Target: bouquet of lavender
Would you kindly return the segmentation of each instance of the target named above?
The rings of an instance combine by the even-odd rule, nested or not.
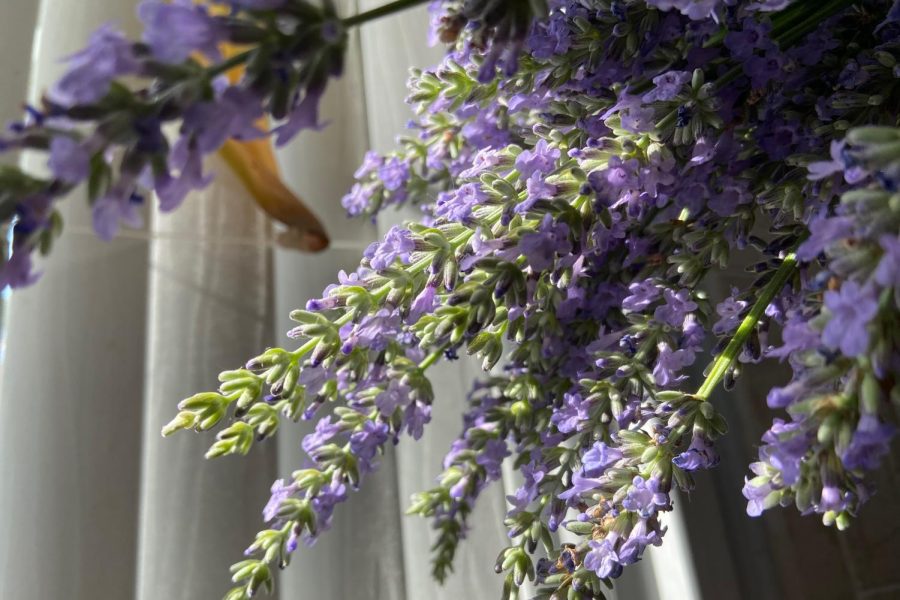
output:
[[[435,527],[434,576],[446,577],[478,496],[510,459],[525,481],[508,499],[509,540],[493,567],[503,575],[503,598],[516,598],[527,579],[545,600],[603,598],[603,588],[663,538],[673,489],[691,489],[691,472],[718,463],[714,442],[728,427],[709,399],[720,386],[732,389],[745,363],[788,361],[794,377],[765,398],[775,415],[743,490],[751,517],[778,505],[818,514],[825,524],[846,528],[873,490],[866,478],[887,451],[896,428],[888,422],[900,399],[900,4],[882,0],[530,0],[434,0],[432,36],[452,46],[442,65],[411,75],[409,100],[417,116],[395,153],[367,155],[343,204],[351,215],[371,216],[392,205],[416,204],[423,215],[370,246],[358,267],[294,313],[296,349],[272,348],[220,377],[219,388],[187,398],[162,433],[222,427],[207,456],[245,454],[287,420],[318,419],[315,431],[304,439],[305,467],[276,482],[262,516],[268,524],[233,568],[229,600],[243,600],[273,585],[273,566],[285,567],[301,541],[311,543],[330,526],[334,508],[375,469],[386,444],[421,436],[432,411],[428,367],[464,352],[482,359],[486,375],[472,386],[461,434],[449,450],[435,487],[414,496],[409,512],[431,519]],[[204,184],[200,159],[230,138],[266,135],[252,125],[264,112],[276,119],[279,143],[318,123],[316,107],[328,77],[339,74],[346,29],[416,2],[404,0],[346,19],[301,0],[232,0],[226,16],[212,16],[204,7],[147,0],[140,10],[147,26],[144,43],[132,44],[108,28],[98,34],[42,108],[15,128],[5,147],[48,148],[54,179],[47,182],[7,168],[0,189],[4,217],[15,215],[13,249],[2,270],[5,283],[27,282],[29,253],[55,231],[52,202],[85,178],[93,189],[101,234],[130,216],[137,190],[156,190],[162,209],[176,205],[189,190]],[[722,299],[705,293],[712,273],[733,264],[749,264],[756,281]],[[171,152],[159,125],[180,119],[180,136]],[[153,79],[137,93],[114,80],[124,74]],[[246,43],[246,51],[222,61],[218,43]],[[217,77],[241,63],[247,74],[232,84]],[[580,541],[560,545],[555,534],[562,527]]]

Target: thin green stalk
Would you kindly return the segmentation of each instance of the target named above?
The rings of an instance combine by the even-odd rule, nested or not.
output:
[[[292,353],[295,359],[299,359],[303,357],[314,349],[319,342],[319,338],[313,338],[308,341],[302,346]]]
[[[816,0],[800,0],[792,4],[784,10],[773,15],[771,19],[772,27],[771,34],[775,39],[792,29],[797,22],[803,20],[808,13],[806,9],[811,6],[814,7],[821,4]],[[715,47],[723,41],[728,32],[727,27],[723,27],[703,43],[703,48]]]
[[[821,25],[822,22],[855,4],[859,0],[832,0],[831,2],[827,2],[822,8],[807,15],[803,19],[798,25],[793,26],[776,36],[776,42],[784,49],[791,46],[798,41]]]
[[[248,61],[253,56],[257,49],[251,49],[235,55],[220,63],[213,65],[207,69],[208,75],[213,78],[226,72],[233,68],[241,65]]]
[[[419,370],[424,371],[436,363],[447,349],[449,345],[444,345],[430,354],[418,364]]]
[[[427,0],[397,0],[385,5],[342,19],[343,25],[348,28],[357,26],[384,16],[387,16],[423,3]],[[247,62],[255,53],[257,49],[253,48],[233,56],[223,62],[210,66],[207,71],[210,77],[215,77]]]
[[[427,0],[395,0],[395,1],[359,14],[343,19],[343,24],[347,27],[351,27],[386,16],[396,13],[423,3]]]
[[[818,4],[817,0],[802,0],[792,4],[782,11],[774,15],[771,20],[772,24],[771,34],[776,37],[795,25],[797,21],[802,20],[808,6]]]
[[[832,0],[810,14],[796,9],[788,21],[781,23],[773,33],[773,39],[781,50],[785,50],[817,28],[821,22],[854,4],[857,0]],[[720,90],[743,72],[743,67],[737,64],[717,79],[714,85],[716,90]],[[801,4],[805,6],[813,4],[812,2],[801,2],[791,6],[788,10]],[[799,19],[799,23],[793,24]]]
[[[740,324],[735,334],[723,352],[716,359],[706,379],[694,396],[697,400],[706,401],[736,360],[741,350],[767,308],[775,296],[784,286],[795,271],[797,266],[797,257],[791,252],[784,260],[772,279],[763,289],[761,294],[747,315]]]

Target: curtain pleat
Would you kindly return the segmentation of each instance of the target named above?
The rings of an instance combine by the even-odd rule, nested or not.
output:
[[[149,271],[143,442],[137,592],[138,600],[189,600],[221,597],[228,588],[228,565],[237,562],[261,526],[260,514],[276,471],[275,446],[258,443],[247,457],[226,457],[208,461],[202,456],[214,440],[211,434],[196,435],[182,432],[163,440],[159,429],[174,416],[176,401],[199,391],[215,388],[219,371],[240,366],[271,343],[271,253],[267,246],[270,228],[268,221],[243,190],[241,183],[217,156],[205,165],[217,175],[211,186],[190,196],[175,214],[154,216]]]

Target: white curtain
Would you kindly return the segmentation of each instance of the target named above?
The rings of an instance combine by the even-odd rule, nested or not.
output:
[[[318,256],[272,249],[270,226],[225,167],[213,158],[208,166],[219,175],[212,187],[191,197],[175,215],[150,215],[146,229],[106,244],[93,238],[85,198],[77,193],[65,202],[66,232],[50,259],[41,264],[42,281],[8,299],[4,319],[5,349],[0,386],[0,597],[28,600],[86,599],[198,600],[218,598],[228,588],[227,571],[261,525],[260,513],[273,478],[287,475],[304,460],[300,446],[307,424],[285,427],[274,441],[258,445],[248,457],[206,461],[201,457],[213,438],[182,433],[164,441],[158,434],[180,398],[215,386],[218,370],[235,367],[268,345],[286,343],[287,313],[322,291],[340,269],[353,269],[364,247],[401,214],[387,215],[378,225],[346,219],[338,202],[366,148],[389,150],[411,114],[403,103],[408,67],[437,63],[441,52],[424,45],[426,12],[422,8],[373,23],[352,39],[345,76],[330,88],[322,107],[331,124],[323,133],[305,133],[279,156],[287,183],[299,191],[324,220],[335,244]],[[463,398],[478,369],[463,361],[438,367],[432,372],[438,396],[430,429],[419,444],[403,443],[382,459],[382,466],[336,515],[335,526],[313,549],[301,548],[278,582],[280,599],[357,600],[483,599],[496,597],[501,582],[492,569],[497,552],[507,542],[502,522],[506,509],[503,497],[515,483],[515,473],[483,496],[449,582],[441,588],[429,576],[429,523],[402,515],[412,492],[433,486],[443,454],[460,429]],[[135,34],[134,0],[5,0],[0,5],[1,117],[12,118],[25,93],[33,100],[60,74],[59,57],[81,47],[94,27],[111,19]],[[666,544],[620,581],[618,598],[691,600],[699,597],[684,531],[677,516],[670,521]],[[385,0],[340,0],[345,14],[374,7]],[[30,168],[43,168],[34,158],[25,158]]]

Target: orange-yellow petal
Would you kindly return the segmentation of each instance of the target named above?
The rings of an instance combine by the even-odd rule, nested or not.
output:
[[[329,243],[326,232],[317,218],[305,205],[281,180],[269,140],[238,141],[228,140],[219,153],[244,184],[258,205],[273,218],[288,226],[288,230],[279,235],[278,241],[281,245],[307,251],[317,252],[326,249]]]
[[[245,141],[228,140],[220,150],[220,154],[242,182],[256,203],[270,216],[287,226],[288,230],[279,235],[278,241],[281,245],[306,251],[320,251],[328,247],[329,241],[323,226],[311,210],[307,208],[303,201],[286,186],[282,180],[270,138]],[[232,83],[240,81],[245,71],[244,66],[236,66],[225,74]],[[230,44],[220,44],[220,50],[226,59],[242,51],[241,47]],[[208,8],[211,14],[222,15],[229,14],[230,10],[226,5],[210,4]],[[256,124],[261,130],[269,130],[269,120],[263,117]],[[203,64],[209,62],[202,56],[197,54],[196,59]],[[207,4],[204,0],[195,0],[196,3]]]

